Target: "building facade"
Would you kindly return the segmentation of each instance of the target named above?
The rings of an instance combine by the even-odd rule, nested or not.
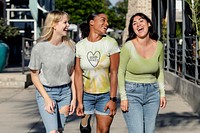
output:
[[[145,14],[150,18],[152,18],[152,0],[128,0],[128,11],[126,17],[126,27],[124,31],[123,39],[123,43],[126,39],[128,34],[128,26],[130,19],[130,17],[134,14],[138,12],[141,12]]]
[[[6,7],[5,0],[0,0],[0,17],[5,18],[5,11]]]

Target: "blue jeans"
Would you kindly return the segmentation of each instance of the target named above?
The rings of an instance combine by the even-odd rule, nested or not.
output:
[[[125,86],[129,104],[128,112],[123,112],[123,115],[125,119],[128,129],[129,133],[154,133],[155,127],[156,119],[159,109],[160,103],[160,99],[158,85],[157,83],[141,83],[127,82],[126,80]]]
[[[65,85],[53,87],[49,87],[45,86],[44,87],[50,98],[54,101],[55,105],[55,109],[54,107],[55,112],[52,114],[50,114],[44,109],[45,105],[44,99],[41,95],[37,89],[36,91],[36,100],[38,105],[39,111],[46,129],[46,133],[48,133],[51,131],[60,129],[64,130],[64,127],[67,115],[66,117],[64,114],[59,114],[59,109],[66,105],[70,105],[71,101],[71,84],[67,84]]]
[[[83,98],[84,110],[84,114],[92,114],[96,113],[95,114],[103,115],[107,115],[111,112],[110,111],[109,109],[106,110],[108,111],[104,112],[105,105],[110,101],[110,93],[108,92],[109,93],[97,94],[91,94],[84,92]]]

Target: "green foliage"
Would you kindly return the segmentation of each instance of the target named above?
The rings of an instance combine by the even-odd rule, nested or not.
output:
[[[161,33],[162,31],[162,36],[161,37],[162,41],[166,41],[167,39],[167,23],[165,19],[162,19],[162,29]],[[180,38],[182,35],[182,24],[178,22],[176,22],[176,37]]]
[[[182,23],[176,22],[176,36],[177,38],[181,38],[182,34]]]
[[[200,0],[187,0],[186,1],[189,5],[190,8],[192,12],[192,16],[191,17],[189,16],[193,23],[193,26],[196,31],[196,34],[199,35],[200,35],[200,17],[198,17],[200,14]],[[193,1],[193,3],[191,2]]]
[[[89,0],[91,1],[85,0],[76,0],[76,2],[73,0],[56,0],[56,9],[65,11],[70,14],[70,22],[73,23],[81,23],[86,20],[87,16],[95,12],[106,12],[106,6],[104,6],[104,0]]]
[[[55,3],[55,5],[56,9],[60,10],[65,11],[70,14],[70,23],[72,23],[79,24],[86,21],[88,15],[92,14],[93,13],[103,12],[107,14],[109,18],[109,23],[111,28],[116,27],[114,28],[123,29],[125,26],[125,18],[127,10],[128,0],[124,0],[124,2],[118,2],[116,7],[112,7],[110,1],[108,0],[75,0],[77,1],[71,0],[56,0]],[[126,4],[123,3],[127,2],[126,3]]]
[[[122,1],[124,2],[120,1],[115,4],[117,5],[111,8],[109,14],[108,12],[108,16],[109,16],[112,27],[114,27],[118,29],[124,29],[125,27],[126,20],[126,16],[128,4],[128,0],[126,0]]]
[[[161,37],[163,41],[166,41],[167,39],[167,23],[165,19],[163,19],[162,22],[162,32],[161,30],[162,34],[162,37]]]
[[[20,34],[18,29],[15,27],[13,27],[9,25],[7,25],[5,19],[1,18],[0,19],[0,41],[1,39],[5,39],[9,38],[14,37]]]

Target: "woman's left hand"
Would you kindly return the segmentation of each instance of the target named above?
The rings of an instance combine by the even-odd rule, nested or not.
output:
[[[166,106],[167,102],[166,97],[161,97],[160,100],[160,108],[164,109]]]
[[[72,99],[69,112],[69,115],[72,115],[74,113],[76,106],[76,100],[74,99]]]
[[[108,108],[110,110],[110,114],[108,115],[113,116],[116,114],[117,107],[116,106],[116,102],[115,102],[111,100],[106,104],[106,105],[104,109],[105,112]]]
[[[129,105],[128,100],[121,100],[121,104],[120,105],[121,109],[123,112],[127,112],[128,110],[128,103]]]

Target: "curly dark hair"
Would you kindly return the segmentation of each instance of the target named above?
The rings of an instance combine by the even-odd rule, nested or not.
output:
[[[101,14],[106,14],[102,12],[97,12],[99,13],[94,13],[88,16],[87,18],[87,22],[85,24],[85,22],[80,25],[81,33],[82,31],[83,38],[88,37],[90,30],[89,26],[90,28],[89,24],[92,19],[93,21],[95,17]]]

